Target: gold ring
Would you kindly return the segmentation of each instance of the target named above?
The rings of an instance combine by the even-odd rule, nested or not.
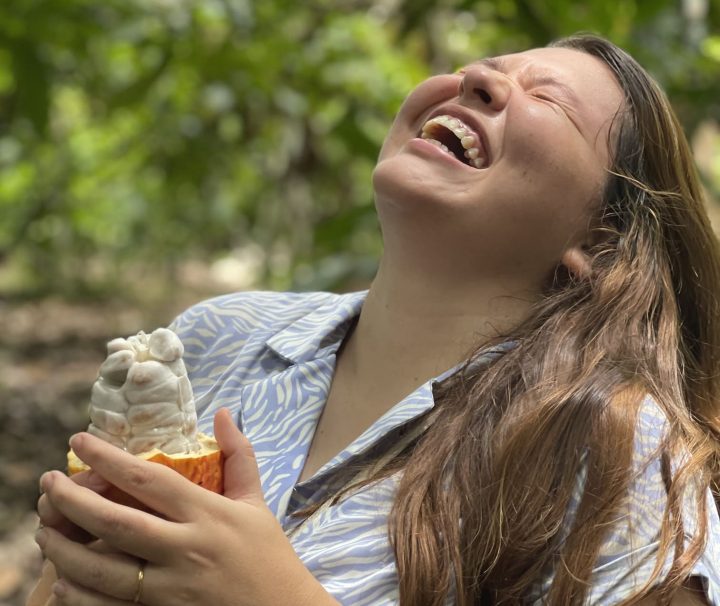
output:
[[[144,572],[146,561],[140,561],[138,570],[136,590],[133,599],[133,603],[139,603],[141,598],[145,573]]]

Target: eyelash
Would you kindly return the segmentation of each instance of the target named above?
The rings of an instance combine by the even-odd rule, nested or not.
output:
[[[550,102],[555,103],[557,103],[557,100],[553,97],[549,95],[546,93],[531,93],[532,96],[539,99]]]

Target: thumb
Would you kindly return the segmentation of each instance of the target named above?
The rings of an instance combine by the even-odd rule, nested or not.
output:
[[[265,502],[261,486],[258,468],[253,448],[249,441],[240,431],[234,422],[231,413],[223,407],[214,416],[214,428],[215,438],[224,456],[224,495],[233,500],[256,501]]]

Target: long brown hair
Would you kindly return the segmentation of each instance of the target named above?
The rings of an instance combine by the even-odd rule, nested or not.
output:
[[[720,366],[720,252],[705,211],[703,196],[687,142],[663,91],[629,55],[604,39],[583,34],[558,41],[553,45],[588,52],[609,66],[624,92],[625,102],[611,129],[612,164],[594,227],[597,237],[591,249],[592,277],[577,280],[560,266],[548,279],[547,292],[524,323],[493,343],[483,343],[462,369],[439,386],[431,426],[395,458],[361,482],[351,484],[334,497],[402,470],[398,489],[388,523],[399,575],[401,605],[441,606],[452,589],[459,606],[521,603],[548,570],[555,570],[547,601],[553,604],[582,604],[603,539],[615,520],[630,484],[636,420],[641,401],[651,395],[669,421],[660,452],[668,496],[653,578],[623,604],[637,603],[655,583],[667,600],[679,588],[702,551],[707,533],[707,490],[719,468],[720,420],[718,377]],[[683,540],[682,502],[690,497],[700,520],[691,542]],[[581,467],[586,470],[583,495],[568,530],[568,511]],[[486,347],[505,342],[514,344],[485,364],[477,363]],[[668,460],[680,452],[685,453],[677,470]],[[673,563],[669,574],[661,569],[668,556]]]

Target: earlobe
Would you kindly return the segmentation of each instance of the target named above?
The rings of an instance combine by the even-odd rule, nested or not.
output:
[[[562,257],[561,262],[576,279],[581,280],[589,279],[592,274],[592,268],[589,256],[580,246],[573,246],[565,251]]]

